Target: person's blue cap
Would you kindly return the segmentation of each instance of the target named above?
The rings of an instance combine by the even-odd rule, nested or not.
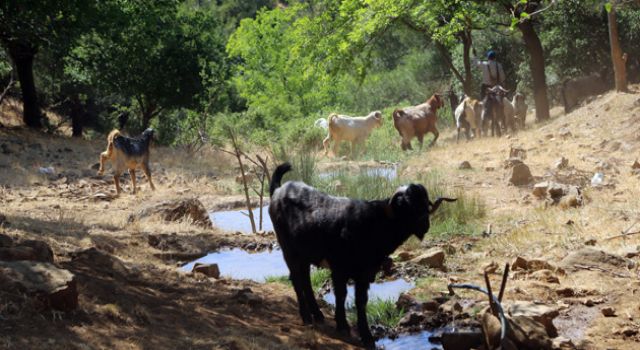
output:
[[[487,58],[490,59],[495,59],[496,55],[496,54],[493,50],[489,50],[487,53]]]

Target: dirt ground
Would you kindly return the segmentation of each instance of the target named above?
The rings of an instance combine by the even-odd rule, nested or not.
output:
[[[215,151],[204,151],[196,157],[184,150],[153,147],[152,174],[158,190],[151,191],[145,179],[139,179],[140,192],[136,195],[126,192],[115,199],[112,178],[95,176],[98,156],[105,146],[105,140],[78,140],[17,129],[0,129],[0,213],[7,217],[0,225],[0,233],[18,240],[35,239],[46,241],[54,251],[55,264],[76,275],[80,302],[76,311],[62,313],[43,310],[26,296],[0,290],[0,349],[357,349],[357,338],[335,334],[332,319],[321,326],[303,327],[299,319],[293,289],[278,283],[261,284],[227,279],[215,279],[179,272],[177,265],[223,246],[267,246],[275,240],[273,236],[238,235],[192,224],[189,220],[168,223],[157,218],[129,223],[128,216],[151,203],[169,199],[197,197],[208,209],[236,206],[240,199],[233,158]],[[455,142],[454,131],[446,131],[436,147],[416,152],[400,165],[400,174],[407,178],[431,170],[440,171],[445,186],[483,198],[487,214],[472,236],[453,236],[445,241],[427,238],[423,243],[399,248],[415,255],[435,245],[450,247],[446,259],[447,273],[433,273],[411,293],[426,300],[442,294],[450,282],[484,285],[480,267],[493,262],[499,267],[491,277],[495,286],[500,282],[501,267],[519,257],[541,260],[564,269],[551,271],[558,281],[522,271],[511,274],[504,299],[508,301],[533,301],[557,307],[561,314],[554,321],[561,336],[569,337],[585,349],[640,349],[640,257],[629,255],[635,266],[615,266],[599,261],[569,264],[562,260],[587,246],[622,256],[638,250],[640,234],[611,238],[620,234],[640,231],[640,175],[631,168],[640,153],[640,93],[616,94],[611,91],[567,115],[554,108],[552,120],[544,123],[529,122],[526,130],[506,137]],[[554,205],[531,194],[534,182],[551,181],[580,186],[584,202],[578,208]],[[508,183],[504,164],[512,147],[526,150],[524,160],[534,178],[530,185],[514,186]],[[595,172],[604,173],[604,183],[594,188],[589,184]],[[563,156],[569,161],[567,166],[558,170],[553,164]],[[333,167],[337,160],[322,158],[320,167]],[[607,307],[615,309],[615,317],[605,317],[600,309]],[[473,169],[459,170],[461,161],[468,161]],[[40,173],[40,168],[53,167],[54,175]],[[467,297],[483,300],[482,296],[468,293]],[[131,183],[124,180],[125,192]]]

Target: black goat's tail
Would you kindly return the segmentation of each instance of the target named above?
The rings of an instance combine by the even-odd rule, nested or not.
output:
[[[281,182],[283,175],[292,169],[291,163],[285,162],[277,167],[274,171],[272,176],[271,179],[270,188],[269,186],[270,197],[274,195],[275,190],[281,186]]]

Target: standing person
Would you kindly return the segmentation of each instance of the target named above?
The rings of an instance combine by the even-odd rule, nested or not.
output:
[[[483,100],[487,89],[494,87],[496,85],[504,85],[505,76],[503,68],[501,64],[496,61],[496,54],[493,50],[487,51],[487,61],[482,61],[477,59],[473,59],[475,64],[482,69],[483,76],[482,81],[480,95],[480,100]]]

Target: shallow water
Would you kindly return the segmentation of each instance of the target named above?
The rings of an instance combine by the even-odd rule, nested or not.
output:
[[[244,209],[245,210],[219,211],[215,211],[209,212],[209,216],[214,226],[227,231],[247,233],[252,233],[251,224],[248,216],[246,215],[248,210]],[[262,231],[273,231],[273,226],[268,211],[268,205],[263,206],[263,220]],[[259,230],[259,207],[252,210],[257,230]]]
[[[289,272],[280,250],[267,251],[255,253],[250,253],[238,248],[211,253],[203,257],[189,263],[181,267],[184,271],[191,271],[195,263],[217,263],[222,276],[234,279],[249,279],[258,282],[264,282],[266,277],[273,276],[288,276]]]
[[[414,334],[403,334],[394,339],[386,338],[381,339],[376,342],[376,346],[380,349],[389,350],[423,350],[442,349],[441,345],[430,342],[429,338],[433,333],[426,331]]]
[[[401,278],[393,281],[377,283],[371,283],[368,295],[370,300],[380,299],[381,300],[391,300],[396,301],[401,293],[409,290],[415,287],[413,283],[405,281],[405,280]],[[353,284],[347,287],[347,298],[346,302],[347,308],[355,304],[354,297],[355,293]],[[326,302],[332,305],[335,305],[335,296],[333,292],[331,292],[324,295],[323,298]]]
[[[360,172],[368,176],[375,177],[382,177],[388,180],[395,180],[398,176],[398,170],[397,166],[380,166],[376,167],[365,167],[361,168]],[[322,172],[318,174],[318,177],[323,180],[330,179],[337,177],[344,173],[349,173],[345,170],[331,170],[333,171]]]

